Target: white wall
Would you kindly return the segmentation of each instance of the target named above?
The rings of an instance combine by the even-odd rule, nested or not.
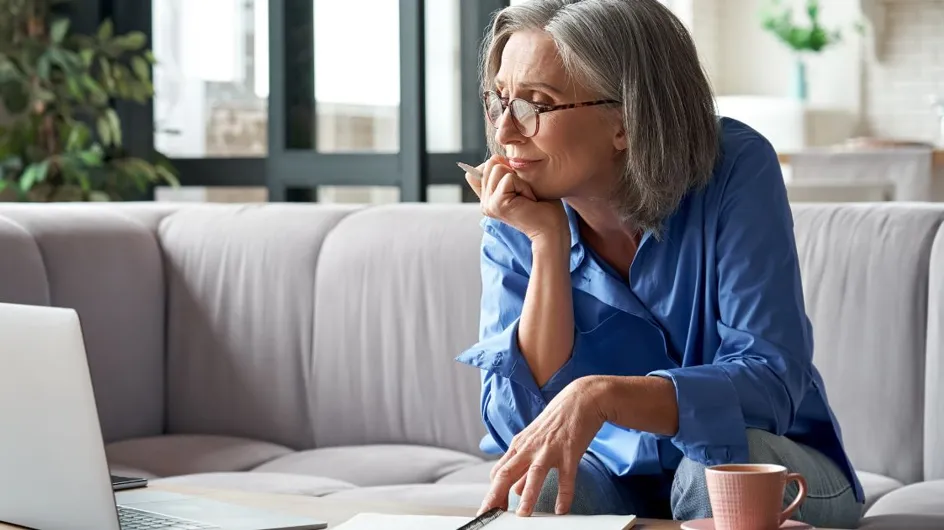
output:
[[[792,93],[795,58],[789,49],[761,27],[760,11],[765,2],[761,0],[718,0],[718,45],[715,87],[720,95],[757,95],[789,97]],[[826,0],[821,3],[821,18],[826,27],[840,26],[843,30],[843,42],[808,60],[809,100],[812,105],[841,109],[855,113],[859,112],[862,99],[862,39],[852,30],[852,26],[861,16],[858,0]],[[804,0],[794,0],[796,5],[795,20],[800,20]]]

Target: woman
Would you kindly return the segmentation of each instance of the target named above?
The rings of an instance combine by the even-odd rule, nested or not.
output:
[[[812,364],[812,329],[805,313],[791,214],[776,154],[763,137],[743,124],[714,115],[713,97],[689,36],[679,21],[656,0],[535,0],[500,11],[487,38],[482,74],[492,157],[465,176],[481,200],[483,212],[481,337],[459,360],[482,369],[481,409],[488,433],[482,449],[504,454],[493,469],[491,488],[480,510],[517,504],[517,512],[630,513],[645,517],[703,518],[711,515],[703,467],[732,462],[775,462],[803,475],[809,483],[808,498],[794,517],[817,526],[853,527],[862,515],[863,491],[844,452],[840,429],[827,402],[823,381]]]

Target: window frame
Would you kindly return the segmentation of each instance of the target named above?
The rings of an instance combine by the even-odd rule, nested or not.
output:
[[[425,41],[425,0],[399,0],[400,72],[399,153],[322,153],[315,149],[317,108],[314,96],[315,77],[314,52],[314,2],[310,0],[269,0],[269,40],[268,154],[261,157],[170,158],[179,171],[181,186],[267,186],[270,202],[316,200],[318,186],[399,186],[401,202],[425,202],[428,184],[453,184],[461,186],[467,199],[466,182],[454,162],[482,160],[486,154],[484,119],[479,96],[478,71],[481,40],[494,12],[508,5],[508,0],[459,0],[460,18],[460,87],[461,151],[429,153],[426,146]],[[137,156],[149,156],[155,153],[153,103],[116,102],[116,109],[121,119],[126,148]],[[153,35],[152,1],[81,0],[99,7],[100,18],[113,17],[117,32],[142,31],[151,43]],[[290,130],[290,116],[296,116],[309,116],[300,129]],[[286,72],[292,72],[291,83],[287,80]]]

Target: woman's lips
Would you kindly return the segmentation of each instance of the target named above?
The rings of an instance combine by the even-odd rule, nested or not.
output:
[[[509,164],[513,169],[518,170],[526,169],[533,166],[537,164],[540,160],[529,159],[521,158],[509,158]]]

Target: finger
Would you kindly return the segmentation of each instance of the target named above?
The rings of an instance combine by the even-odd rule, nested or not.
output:
[[[497,473],[512,457],[516,456],[522,443],[521,441],[527,437],[527,429],[520,432],[511,439],[508,450],[503,454],[492,468],[490,472],[490,481],[495,479]]]
[[[575,485],[577,465],[570,462],[565,462],[558,470],[558,494],[555,506],[555,514],[562,515],[569,512],[575,495]]]
[[[513,181],[516,193],[528,199],[534,201],[538,201],[532,190],[530,186],[520,178],[516,177]]]
[[[500,203],[506,202],[517,196],[515,189],[515,177],[512,173],[507,173],[501,177],[493,193],[494,200]]]
[[[529,466],[526,477],[526,482],[517,511],[518,516],[528,516],[532,515],[534,507],[539,497],[550,468],[545,464],[543,460],[539,460],[534,462]]]
[[[482,195],[481,188],[482,180],[478,177],[471,174],[467,172],[465,175],[466,180],[472,190],[480,200]]]
[[[492,173],[492,168],[497,164],[501,163],[501,159],[497,155],[493,155],[479,167],[482,177],[481,190],[482,188],[482,196],[483,200],[487,200],[489,193],[491,189],[488,185],[488,183]]]
[[[509,459],[496,473],[491,483],[490,488],[483,501],[480,513],[497,506],[507,506],[508,497],[512,486],[516,482],[526,473],[528,466],[528,461],[519,453]]]
[[[527,475],[524,475],[516,482],[512,489],[519,497],[523,494],[523,490],[526,484],[527,480]]]

